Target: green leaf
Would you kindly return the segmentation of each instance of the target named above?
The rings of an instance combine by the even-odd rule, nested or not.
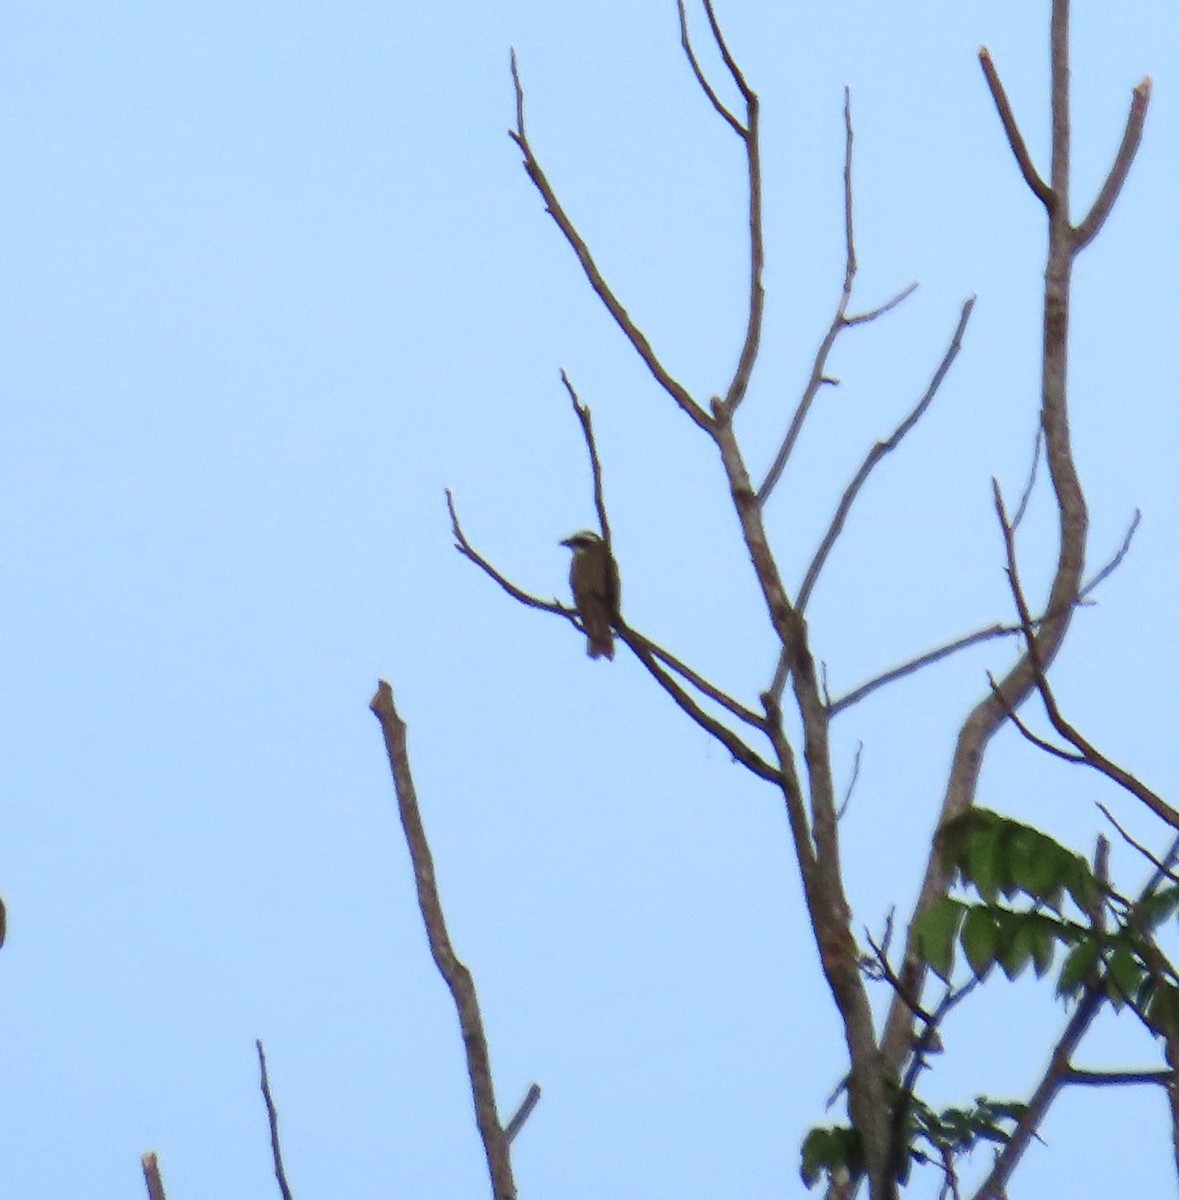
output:
[[[859,1133],[849,1127],[837,1126],[828,1128],[815,1128],[809,1131],[801,1147],[800,1175],[805,1185],[810,1188],[825,1174],[829,1176],[846,1173],[849,1178],[857,1179],[864,1170],[862,1143]]]
[[[1062,874],[1062,879],[1077,907],[1087,914],[1096,908],[1102,901],[1102,890],[1087,861],[1080,855],[1070,855],[1070,861],[1066,869]]]
[[[1161,888],[1150,895],[1139,904],[1138,909],[1150,929],[1156,928],[1170,917],[1179,907],[1179,887]]]
[[[964,873],[988,904],[993,904],[1005,879],[1003,867],[1003,828],[997,824],[974,833],[970,841]]]
[[[1169,982],[1157,981],[1157,986],[1146,1006],[1147,1015],[1154,1024],[1164,1031],[1171,1031],[1179,1029],[1179,991]]]
[[[1099,958],[1100,949],[1096,937],[1088,937],[1078,943],[1065,960],[1057,984],[1057,995],[1063,997],[1071,997],[1077,992],[1094,969]]]
[[[953,972],[955,943],[967,908],[961,902],[948,898],[943,898],[935,906],[919,916],[914,925],[914,941],[916,953],[938,976],[948,983]]]
[[[961,944],[968,961],[976,976],[981,979],[994,963],[1001,939],[1001,928],[993,910],[984,906],[974,906],[969,909],[964,920],[961,933]]]
[[[999,954],[1000,965],[1009,979],[1014,980],[1026,967],[1032,959],[1036,932],[1036,914],[1005,912],[1000,919],[1001,935]]]
[[[1012,830],[1008,841],[1007,864],[1012,886],[1037,899],[1058,911],[1062,887],[1061,870],[1062,856],[1071,859],[1072,855],[1037,830],[1025,825],[1019,825]]]
[[[1146,972],[1129,940],[1120,938],[1113,952],[1109,957],[1106,969],[1107,986],[1110,998],[1115,1007],[1120,1009],[1126,1001],[1136,995]]]
[[[817,1182],[827,1168],[832,1156],[832,1134],[829,1129],[816,1128],[809,1131],[801,1146],[800,1174],[803,1182],[809,1189]]]

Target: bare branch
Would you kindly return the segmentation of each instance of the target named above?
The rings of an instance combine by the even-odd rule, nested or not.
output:
[[[764,717],[748,708],[711,683],[681,660],[633,628],[627,626],[626,631],[635,641],[705,695],[742,721],[764,732],[766,728]]]
[[[852,773],[845,791],[843,800],[836,813],[837,820],[841,820],[847,812],[854,789],[859,777],[864,746],[861,740],[857,745],[856,753],[854,757]]]
[[[708,431],[712,423],[707,413],[696,402],[682,385],[674,379],[662,364],[646,337],[622,305],[598,268],[588,248],[565,211],[535,156],[528,139],[524,123],[524,97],[515,55],[513,50],[511,64],[516,100],[517,128],[508,134],[522,151],[524,168],[544,201],[548,212],[575,253],[592,288],[656,380],[683,411],[701,428]]]
[[[1016,122],[1007,96],[987,48],[983,45],[978,52],[979,60],[1011,149],[1027,185],[1048,209],[1052,208],[1054,201],[1053,191],[1036,170],[1025,142]]]
[[[283,1200],[292,1200],[292,1196],[288,1183],[282,1158],[278,1127],[278,1116],[269,1083],[266,1060],[262,1040],[256,1039],[256,1046],[260,1070],[260,1086],[267,1111],[273,1164],[275,1174]]]
[[[850,509],[871,472],[882,458],[896,448],[929,407],[961,347],[962,338],[976,299],[972,296],[964,302],[954,334],[925,392],[917,404],[898,426],[887,440],[874,445],[844,493],[830,524],[809,567],[798,594],[797,607],[800,613],[804,612],[811,593],[828,556],[843,527]]]
[[[759,98],[753,92],[743,88],[747,103],[748,131],[744,139],[746,148],[749,202],[748,218],[750,242],[748,314],[745,338],[736,369],[725,395],[725,403],[731,413],[735,411],[745,397],[759,350],[764,313],[765,293],[763,282],[764,248],[760,154]]]
[[[995,623],[984,628],[955,639],[922,654],[867,681],[828,705],[828,712],[833,716],[857,703],[876,690],[946,658],[960,651],[993,639],[1015,635],[1022,632],[1020,625]]]
[[[1018,507],[1012,521],[1012,528],[1017,531],[1026,513],[1034,487],[1043,446],[1043,429],[1038,423],[1034,440],[1032,461]]]
[[[1147,75],[1133,90],[1131,105],[1121,143],[1113,165],[1090,211],[1074,231],[1076,251],[1081,250],[1097,235],[1108,217],[1126,180],[1140,144],[1152,89],[1152,79]]]
[[[716,111],[742,140],[745,146],[748,172],[750,245],[750,282],[747,327],[737,367],[725,395],[725,404],[734,412],[744,398],[757,357],[763,320],[765,295],[762,280],[764,265],[759,119],[759,101],[755,92],[750,88],[729,50],[709,0],[705,0],[705,7],[712,33],[725,64],[741,92],[746,108],[746,121],[743,125],[722,102],[704,74],[691,43],[684,0],[677,1],[682,46],[698,84]]]
[[[1085,600],[1121,563],[1129,552],[1133,539],[1141,521],[1141,510],[1135,509],[1134,514],[1120,547],[1107,563],[1087,582],[1081,587],[1079,597]]]
[[[618,635],[631,649],[659,684],[694,722],[725,746],[735,760],[759,777],[775,784],[781,784],[781,775],[728,728],[700,707],[692,698],[660,665],[648,641],[620,622],[617,627]]]
[[[161,1174],[159,1169],[157,1155],[153,1152],[142,1154],[141,1163],[149,1200],[166,1200]]]
[[[1026,601],[1019,578],[1016,560],[1014,533],[1008,520],[997,482],[993,482],[996,510],[1003,532],[1008,564],[1007,572],[1012,593],[1020,618],[1036,685],[1053,728],[1079,752],[1079,757],[1072,759],[1096,770],[1136,797],[1161,819],[1174,828],[1179,829],[1179,813],[1156,793],[1119,765],[1106,757],[1062,716],[1047,679],[1044,665],[1040,656]]]
[[[1173,1071],[1166,1069],[1135,1071],[1104,1071],[1088,1070],[1070,1067],[1063,1074],[1063,1082],[1098,1087],[1150,1084],[1168,1086],[1174,1081]]]
[[[681,39],[681,44],[697,82],[717,113],[725,120],[739,137],[746,138],[748,131],[721,101],[704,74],[691,43],[684,0],[677,0]]]
[[[845,142],[843,173],[844,228],[845,240],[845,273],[843,289],[844,300],[849,299],[854,279],[858,269],[858,262],[855,245],[853,167],[854,133],[850,103],[850,87],[845,84],[843,109]]]
[[[820,871],[816,845],[812,836],[792,748],[785,733],[779,699],[768,691],[761,696],[766,716],[766,728],[782,771],[781,787],[809,910],[814,911],[814,896]]]
[[[711,30],[723,60],[731,75],[747,104],[753,103],[757,100],[755,95],[748,85],[743,74],[730,51],[714,11],[712,0],[704,0],[704,6]]]
[[[575,627],[579,627],[576,611],[556,601],[545,601],[522,590],[501,573],[470,544],[460,525],[452,492],[446,488],[447,503],[452,523],[452,531],[455,538],[455,548],[465,557],[481,569],[512,597],[526,606],[553,613],[569,620]]]
[[[846,315],[843,320],[843,326],[852,327],[871,322],[884,315],[898,306],[916,291],[919,285],[916,281],[911,281],[891,298],[882,304],[872,309],[856,314]]]
[[[1035,734],[1010,707],[992,673],[987,671],[987,678],[994,695],[1007,709],[1008,718],[1025,739],[1042,751],[1069,763],[1082,764],[1086,761],[1079,753],[1065,750],[1052,744]]]
[[[1157,857],[1145,846],[1131,836],[1128,832],[1117,820],[1107,806],[1097,801],[1097,807],[1124,840],[1150,862],[1155,868],[1156,875],[1159,879],[1166,878],[1172,883],[1179,884],[1179,877],[1164,860]]]
[[[532,1083],[516,1112],[505,1127],[504,1135],[509,1144],[513,1141],[526,1122],[539,1101],[541,1096],[541,1089],[536,1083]]]
[[[854,136],[850,105],[850,90],[845,87],[844,122],[845,144],[843,179],[844,203],[845,267],[840,297],[835,313],[815,355],[809,379],[793,415],[789,428],[757,493],[758,502],[764,504],[780,479],[819,389],[825,384],[834,384],[838,382],[827,373],[827,361],[838,335],[847,327],[868,323],[893,309],[917,289],[916,282],[911,283],[884,304],[875,309],[849,317],[847,313],[857,270],[857,258],[855,246],[852,169]],[[775,694],[780,696],[785,677],[776,687]]]
[[[433,958],[452,996],[458,1014],[479,1132],[484,1146],[494,1200],[515,1200],[517,1194],[511,1167],[508,1142],[498,1118],[488,1048],[473,978],[453,949],[439,897],[433,861],[416,796],[407,747],[407,726],[396,710],[391,686],[381,679],[369,706],[381,725],[392,774],[402,824],[413,867],[418,899]]]
[[[828,704],[828,712],[832,716],[855,704],[879,688],[896,681],[969,647],[997,638],[1023,634],[1023,625],[997,623],[955,639],[920,655],[867,681],[837,700]],[[1135,509],[1135,515],[1118,550],[1078,592],[1079,599],[1087,599],[1092,593],[1125,560],[1142,515]],[[1047,613],[1032,622],[1037,629],[1052,615]],[[781,686],[775,677],[775,685],[780,693]],[[780,665],[780,670],[784,677],[785,667]]]
[[[582,405],[564,369],[559,374],[570,397],[574,410],[582,429],[589,455],[593,482],[594,500],[603,539],[609,547],[613,546],[604,497],[601,465],[592,426],[592,416],[589,408]]]

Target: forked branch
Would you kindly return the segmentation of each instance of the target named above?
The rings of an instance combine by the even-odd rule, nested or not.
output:
[[[759,502],[764,504],[781,478],[815,398],[823,385],[835,385],[837,381],[828,374],[827,361],[839,335],[844,329],[871,322],[895,308],[916,290],[918,283],[912,282],[884,303],[872,309],[849,316],[847,310],[850,303],[858,266],[855,238],[854,212],[853,161],[854,130],[850,105],[850,89],[845,87],[844,120],[845,147],[843,171],[843,200],[845,260],[841,294],[835,313],[815,355],[809,378],[794,413],[786,434],[757,493]],[[779,685],[775,694],[782,694]]]
[[[964,333],[972,312],[975,300],[973,296],[964,301],[958,322],[949,344],[922,397],[885,441],[876,443],[868,453],[856,474],[845,490],[829,526],[809,566],[798,594],[797,605],[800,612],[804,611],[820,574],[859,493],[877,464],[896,448],[929,408],[953,362],[960,350]]]
[[[704,6],[712,35],[722,59],[741,95],[745,106],[745,122],[740,121],[722,101],[704,73],[691,42],[684,0],[677,0],[682,46],[696,80],[712,106],[744,143],[747,162],[750,245],[750,269],[748,311],[745,336],[737,367],[725,395],[724,401],[730,412],[735,411],[746,394],[759,349],[764,313],[765,294],[762,280],[764,268],[764,248],[760,152],[759,101],[732,54],[717,20],[711,0],[704,0]]]

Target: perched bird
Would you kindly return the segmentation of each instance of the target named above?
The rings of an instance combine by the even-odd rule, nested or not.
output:
[[[592,658],[605,657],[612,660],[614,656],[614,640],[611,626],[619,615],[620,589],[618,569],[607,543],[594,531],[580,531],[561,542],[573,551],[570,573],[570,582],[575,604],[587,636],[587,654]]]

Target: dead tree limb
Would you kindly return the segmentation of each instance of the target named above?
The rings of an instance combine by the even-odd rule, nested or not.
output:
[[[260,1086],[267,1112],[273,1166],[276,1178],[283,1200],[292,1200],[292,1195],[287,1179],[282,1157],[278,1126],[278,1117],[269,1082],[266,1059],[262,1041],[258,1038],[255,1044],[259,1062],[260,1076]]]
[[[488,1046],[473,977],[453,949],[440,900],[432,856],[420,812],[411,772],[407,744],[407,726],[396,710],[391,686],[381,679],[369,707],[380,723],[390,764],[401,821],[414,872],[418,900],[433,958],[452,996],[458,1014],[478,1128],[486,1156],[494,1200],[515,1200],[517,1193],[511,1165],[508,1140],[498,1118]]]
[[[159,1167],[157,1155],[153,1152],[142,1154],[141,1163],[149,1200],[166,1200],[165,1192]]]

